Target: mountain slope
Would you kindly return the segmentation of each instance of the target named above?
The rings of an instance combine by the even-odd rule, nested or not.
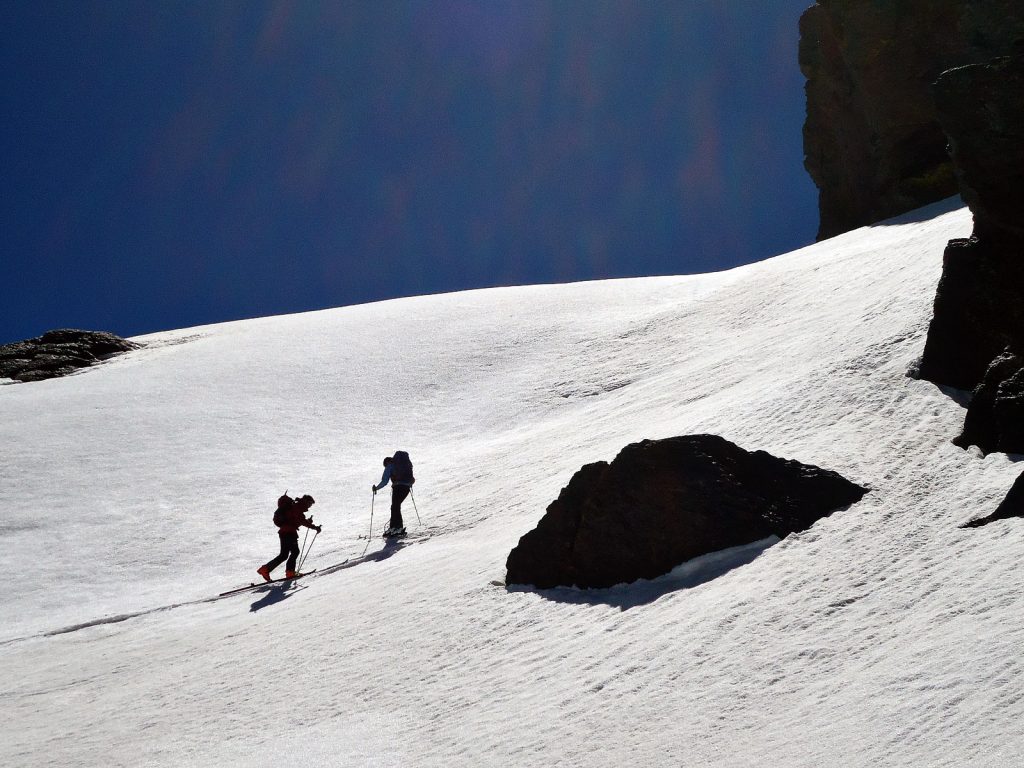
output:
[[[154,335],[145,350],[68,379],[0,388],[4,567],[19,577],[4,594],[0,758],[17,765],[275,765],[283,760],[316,765],[1014,765],[1024,750],[1020,675],[1021,543],[1013,520],[966,532],[957,524],[993,508],[1019,471],[1005,456],[978,457],[949,445],[964,412],[949,395],[904,375],[921,351],[944,242],[969,230],[969,212],[944,206],[723,274],[503,289],[418,298]],[[798,535],[686,568],[657,581],[593,593],[508,591],[495,585],[508,552],[582,463],[611,457],[631,440],[712,431],[742,445],[836,470],[873,490],[862,502]],[[322,570],[291,589],[207,599],[254,576],[253,569],[277,551],[270,519],[274,498],[286,489],[315,495],[314,516],[325,526],[309,561]],[[380,458],[401,446],[416,460],[418,512],[431,538],[360,561]],[[374,528],[384,525],[386,493],[374,505]]]

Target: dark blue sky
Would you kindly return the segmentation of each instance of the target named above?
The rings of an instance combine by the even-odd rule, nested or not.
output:
[[[626,276],[704,272],[760,259],[812,242],[817,226],[816,193],[802,166],[803,79],[797,68],[797,19],[810,0],[740,3],[723,0],[351,0],[316,1],[0,1],[0,122],[2,258],[0,344],[63,326],[112,331],[122,335],[472,287]]]

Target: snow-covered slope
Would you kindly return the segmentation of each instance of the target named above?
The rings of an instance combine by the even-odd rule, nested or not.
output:
[[[949,445],[964,413],[950,395],[904,374],[921,352],[945,240],[969,232],[969,212],[945,206],[724,274],[491,290],[411,299],[153,335],[146,349],[67,379],[0,387],[0,561],[9,578],[1,595],[0,757],[6,765],[617,766],[1014,766],[1024,757],[1021,628],[1024,543],[1013,520],[966,532],[957,525],[994,507],[1019,471],[1006,456],[979,457]],[[780,543],[691,564],[658,581],[601,591],[510,592],[496,586],[507,554],[582,463],[613,457],[628,441],[712,431],[741,445],[833,469],[874,489],[862,502]],[[321,570],[293,588],[208,599],[255,576],[253,569],[276,552],[272,502],[284,489],[317,497],[313,514],[325,527],[308,562]],[[416,505],[432,536],[383,556],[376,540],[362,560],[381,456],[407,448],[417,464]],[[387,494],[376,499],[374,528],[384,527]]]

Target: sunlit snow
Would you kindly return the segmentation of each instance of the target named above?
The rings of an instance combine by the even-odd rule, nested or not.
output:
[[[954,394],[905,375],[921,353],[946,240],[970,234],[970,213],[947,204],[727,273],[473,291],[189,329],[143,337],[148,347],[65,379],[0,386],[0,561],[8,578],[0,598],[0,759],[9,766],[1016,766],[1024,755],[1022,645],[1024,537],[1016,519],[964,531],[959,524],[992,511],[1021,469],[1008,456],[968,453],[949,444],[964,419]],[[873,489],[861,502],[781,542],[767,541],[684,564],[662,579],[603,590],[509,591],[499,585],[508,553],[583,463],[611,458],[630,441],[702,432],[834,471]],[[314,495],[313,518],[324,526],[307,564],[321,570],[294,586],[210,599],[257,577],[253,570],[277,552],[273,503],[284,490]],[[410,529],[431,527],[431,536],[388,553],[365,539],[381,458],[401,447],[412,453],[418,482],[404,509]],[[386,525],[387,492],[373,503],[375,533]]]

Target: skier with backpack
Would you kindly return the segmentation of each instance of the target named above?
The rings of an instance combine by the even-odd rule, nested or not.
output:
[[[384,470],[379,484],[372,486],[373,494],[385,487],[390,480],[392,490],[391,515],[388,527],[382,535],[387,538],[404,536],[406,532],[401,511],[401,504],[409,494],[415,481],[412,463],[408,453],[404,451],[396,451],[393,456],[387,457],[383,460]]]
[[[285,493],[278,500],[278,505],[273,517],[273,522],[279,529],[280,544],[281,548],[277,557],[257,569],[257,573],[267,581],[271,581],[270,573],[279,565],[287,559],[286,578],[295,578],[301,574],[296,573],[296,562],[300,552],[298,540],[298,527],[307,527],[319,533],[322,526],[315,525],[311,517],[307,518],[306,514],[315,501],[309,494],[293,500]]]

